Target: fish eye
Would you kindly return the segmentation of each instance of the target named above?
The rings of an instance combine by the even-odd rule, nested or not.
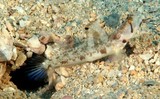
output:
[[[122,43],[126,43],[127,42],[124,38],[122,41]]]

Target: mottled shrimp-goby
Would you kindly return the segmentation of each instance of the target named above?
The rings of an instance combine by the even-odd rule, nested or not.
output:
[[[136,35],[136,32],[142,20],[142,15],[137,15],[133,16],[128,16],[127,18],[120,28],[112,35],[108,36],[109,35],[104,35],[103,37],[107,36],[106,37],[107,42],[104,41],[98,44],[91,44],[95,46],[93,46],[87,45],[90,43],[86,43],[89,42],[96,43],[92,41],[85,41],[87,42],[81,46],[77,48],[73,48],[60,54],[59,56],[53,56],[53,58],[49,61],[47,61],[47,64],[50,64],[51,67],[54,68],[62,66],[71,66],[87,62],[96,61],[94,60],[100,59],[109,55],[114,54],[115,54],[124,48],[128,41]],[[92,32],[92,36],[93,35],[98,32]],[[101,35],[101,33],[97,34],[96,35]],[[102,36],[98,36],[100,37],[100,41]]]
[[[75,65],[94,61],[110,55],[113,55],[118,53],[121,52],[129,40],[134,37],[137,36],[137,33],[136,33],[142,21],[143,17],[143,15],[141,14],[135,14],[137,15],[130,16],[129,15],[122,25],[111,35],[108,35],[106,34],[103,29],[101,32],[97,32],[96,29],[97,28],[101,28],[100,26],[94,27],[93,24],[98,24],[98,22],[94,22],[90,27],[91,31],[88,35],[89,35],[85,42],[81,45],[77,47],[73,48],[72,48],[61,53],[53,56],[50,60],[48,59],[43,62],[43,65],[40,65],[40,67],[37,67],[42,69],[44,68],[50,70],[51,67],[53,69],[62,66],[64,67],[69,66],[75,66]],[[32,72],[28,74],[33,76],[30,77],[35,77],[36,79],[36,74],[41,73],[38,68],[37,71],[30,71]]]

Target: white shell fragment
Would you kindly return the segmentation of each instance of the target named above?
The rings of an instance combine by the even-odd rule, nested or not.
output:
[[[53,52],[53,48],[50,46],[48,44],[45,52],[45,57],[49,59],[51,59],[53,57],[54,53]]]
[[[15,46],[13,49],[13,51],[12,60],[16,60],[18,55],[17,54],[17,50]]]
[[[45,50],[45,45],[41,44],[37,36],[34,35],[34,36],[29,39],[28,42],[28,46],[30,47],[31,51],[38,54],[42,54]]]
[[[6,26],[9,31],[12,32],[14,29],[10,22],[8,21],[6,21]]]
[[[13,94],[16,90],[12,87],[7,87],[2,90],[11,94]]]
[[[30,23],[30,21],[20,20],[19,23],[21,27],[24,27],[29,25]]]
[[[25,12],[23,8],[19,6],[15,6],[17,7],[13,8],[17,10],[19,14],[25,14]]]
[[[7,31],[7,30],[4,29],[3,32],[0,32],[0,62],[7,61],[9,61],[12,57],[13,51],[12,53],[13,45],[13,41],[11,37]]]
[[[158,65],[160,65],[160,58],[158,58],[155,64]]]
[[[138,56],[140,56],[140,58],[141,58],[146,61],[147,61],[152,57],[154,56],[151,54],[143,54]]]
[[[133,65],[131,65],[129,69],[131,72],[131,70],[135,70],[135,66]]]

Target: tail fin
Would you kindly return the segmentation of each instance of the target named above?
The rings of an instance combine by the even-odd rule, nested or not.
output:
[[[47,68],[45,68],[46,63],[45,65],[44,63],[45,61],[45,57],[38,55],[33,55],[33,57],[27,60],[26,63],[26,68],[25,72],[29,80],[37,81],[42,80],[47,78]]]

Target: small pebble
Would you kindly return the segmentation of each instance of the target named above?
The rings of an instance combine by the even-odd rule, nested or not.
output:
[[[20,20],[19,23],[21,27],[25,27],[29,25],[30,23],[30,21]]]
[[[55,86],[56,91],[57,91],[61,90],[64,86],[65,85],[61,82],[58,82]]]
[[[14,47],[13,50],[12,60],[16,60],[18,55],[17,54],[17,49],[18,48]]]
[[[122,67],[122,72],[123,74],[127,73],[128,70],[127,67]]]
[[[27,58],[25,54],[21,52],[20,53],[19,51],[18,56],[15,63],[16,67],[22,66],[24,62],[25,62]]]
[[[1,34],[0,39],[0,62],[7,61],[11,60],[13,53],[13,42],[12,38],[8,32],[4,27],[1,33],[1,30],[0,32],[0,36]]]
[[[158,58],[155,64],[158,65],[160,65],[160,58]]]
[[[155,28],[160,32],[160,25]]]
[[[146,61],[147,61],[154,55],[150,54],[143,54],[139,55],[140,57],[141,58]]]
[[[15,8],[18,12],[20,14],[24,14],[25,12],[23,8],[19,6],[16,6]]]
[[[2,77],[6,71],[6,64],[2,63],[0,63],[0,82]]]
[[[137,74],[137,71],[133,70],[130,70],[130,73],[132,76]]]
[[[34,35],[28,40],[28,45],[31,47],[35,48],[39,48],[41,46],[41,42],[40,44],[38,37]]]
[[[33,37],[28,40],[28,45],[31,49],[31,51],[35,52],[33,53],[42,54],[45,50],[45,45],[41,44],[37,36],[34,35]]]
[[[30,51],[26,53],[27,57],[27,58],[31,58],[33,54],[33,52],[30,52]]]
[[[42,44],[46,44],[49,43],[51,38],[50,35],[44,35],[40,37],[39,40]]]
[[[133,65],[131,65],[129,69],[130,70],[135,70],[135,66]]]
[[[53,55],[54,57],[53,48],[49,45],[47,45],[47,47],[45,51],[45,57],[49,59],[52,59]]]
[[[17,91],[12,87],[7,87],[2,90],[6,92],[13,93]]]
[[[8,21],[6,21],[6,26],[9,31],[9,32],[13,32],[14,30],[14,29],[10,22]]]
[[[104,77],[100,74],[98,74],[94,81],[95,84],[98,84],[104,81]]]
[[[66,77],[70,76],[69,75],[69,73],[67,72],[65,67],[60,67],[61,75],[65,76]]]

